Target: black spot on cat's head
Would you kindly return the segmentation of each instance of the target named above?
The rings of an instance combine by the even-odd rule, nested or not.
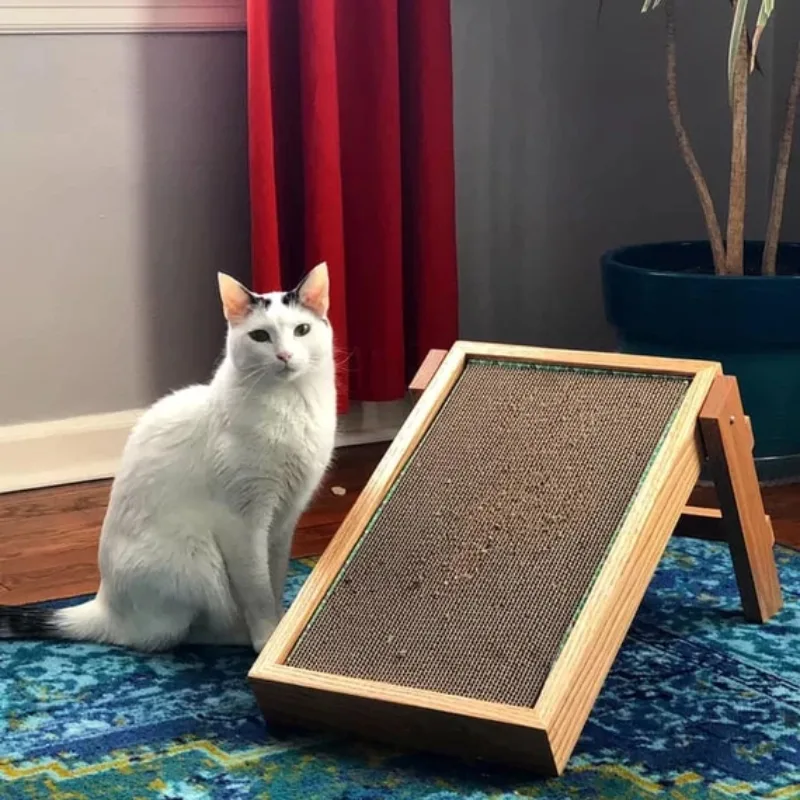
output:
[[[260,306],[266,310],[270,307],[272,300],[268,297],[264,295],[261,295],[250,292],[248,292],[251,307]]]
[[[296,288],[283,294],[281,301],[285,306],[298,306],[302,305],[300,298],[300,289],[304,283],[302,281]],[[329,321],[322,317],[321,320],[325,325],[329,325]]]

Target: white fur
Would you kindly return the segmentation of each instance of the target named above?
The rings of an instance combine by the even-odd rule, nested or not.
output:
[[[251,645],[259,653],[279,621],[292,537],[298,519],[317,488],[331,457],[335,438],[336,404],[332,336],[329,324],[303,305],[285,305],[275,292],[267,309],[255,304],[245,318],[229,324],[225,356],[210,384],[187,387],[158,401],[144,414],[127,443],[102,530],[99,551],[101,585],[95,600],[58,612],[54,621],[60,633],[71,638],[107,642],[146,650],[165,649],[183,641]],[[254,329],[268,330],[272,342],[254,342],[247,334]],[[274,354],[282,350],[291,352],[290,370]],[[306,336],[295,336],[296,327],[305,322],[312,327]]]

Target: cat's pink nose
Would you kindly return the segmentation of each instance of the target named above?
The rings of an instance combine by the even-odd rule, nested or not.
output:
[[[276,356],[281,362],[287,363],[291,360],[292,356],[291,352],[285,351],[277,351]]]

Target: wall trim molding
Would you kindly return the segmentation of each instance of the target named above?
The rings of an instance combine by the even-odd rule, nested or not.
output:
[[[244,31],[246,27],[246,0],[0,0],[0,34],[126,33],[149,32],[203,32]]]
[[[0,426],[0,494],[37,488],[110,478],[115,474],[123,448],[133,426],[142,412],[137,409],[119,412],[89,415],[60,420]],[[392,440],[412,407],[410,399],[390,403],[367,403],[357,406],[340,421],[337,437],[337,448]]]

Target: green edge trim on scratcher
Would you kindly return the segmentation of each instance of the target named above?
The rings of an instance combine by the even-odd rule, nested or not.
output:
[[[481,358],[468,356],[466,360],[468,364],[474,364],[485,366],[501,367],[510,369],[549,372],[568,372],[592,375],[609,375],[615,377],[625,377],[672,380],[689,384],[692,378],[681,375],[597,367],[577,366],[544,362],[523,362]]]
[[[285,660],[289,660],[302,642],[329,598],[340,583],[345,572],[379,519],[386,505],[392,498],[405,474],[413,463],[420,447],[426,440],[440,415],[447,407],[469,364],[510,369],[549,372],[568,372],[589,375],[605,375],[625,378],[670,380],[685,383],[687,390],[692,381],[689,376],[598,367],[577,366],[536,362],[522,362],[510,360],[468,357],[464,367],[437,411],[430,420],[424,433],[389,488],[342,565],[324,596],[315,609]],[[560,655],[570,636],[577,620],[583,611],[607,558],[628,518],[634,503],[655,462],[659,455],[681,409],[682,402],[673,412],[663,429],[660,437],[625,508],[593,575],[591,580],[564,633],[550,669]]]

